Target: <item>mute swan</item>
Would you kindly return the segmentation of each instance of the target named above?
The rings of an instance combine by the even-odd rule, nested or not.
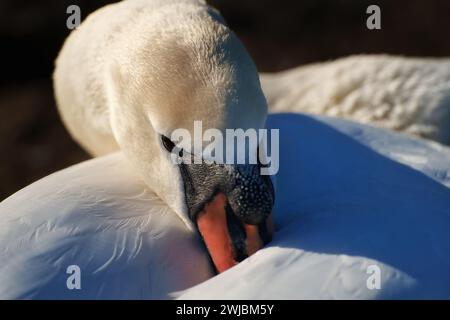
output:
[[[277,196],[273,214],[276,227],[273,242],[236,266],[214,277],[207,255],[200,242],[164,202],[145,185],[120,153],[97,158],[50,175],[18,192],[0,204],[0,298],[117,299],[157,298],[258,299],[299,299],[450,298],[450,210],[450,148],[339,119],[288,114],[277,114],[268,116],[268,128],[280,128],[280,170],[276,176]],[[67,283],[71,274],[66,271],[73,265],[79,266],[81,272],[80,289],[68,290]],[[379,290],[370,280],[375,269],[379,268]]]
[[[209,120],[209,126],[238,126],[259,128],[264,124],[266,108],[253,65],[232,34],[218,42],[230,56],[218,54],[226,62],[222,71],[233,74],[232,80],[221,77],[198,83],[189,80],[190,62],[177,49],[186,39],[180,36],[170,52],[178,58],[173,61],[166,55],[156,55],[162,62],[154,67],[161,73],[162,86],[156,91],[145,90],[155,85],[139,64],[125,63],[129,60],[148,63],[145,59],[132,60],[140,54],[153,51],[134,47],[144,42],[139,40],[121,48],[111,46],[98,62],[76,63],[105,44],[101,32],[109,32],[104,25],[95,23],[97,17],[119,22],[110,38],[128,36],[139,39],[147,23],[139,14],[147,14],[146,7],[159,8],[151,13],[171,11],[177,19],[178,14],[196,12],[205,18],[207,7],[192,1],[149,2],[145,1],[128,1],[104,8],[84,23],[96,27],[92,42],[83,42],[83,26],[72,35],[58,59],[55,75],[56,94],[63,119],[74,137],[94,155],[102,155],[119,148],[121,152],[94,159],[46,177],[11,196],[0,204],[0,298],[7,298],[231,298],[450,298],[449,250],[450,202],[450,150],[443,146],[336,119],[289,114],[268,116],[267,127],[281,129],[280,170],[276,178],[277,194],[274,210],[276,231],[273,242],[233,268],[205,282],[213,275],[208,256],[195,235],[188,211],[183,204],[182,179],[164,155],[164,142],[157,133],[168,134],[177,119],[184,125],[193,117]],[[68,286],[70,266],[77,266],[81,271],[80,287],[71,290]],[[368,285],[368,272],[370,265],[380,268],[380,285],[373,288]],[[235,85],[225,100],[226,94],[210,97],[211,91],[231,85]],[[222,109],[206,112],[217,99],[230,114],[220,114]],[[133,105],[132,113],[121,119],[123,105]],[[171,105],[160,110],[151,107],[154,101]],[[179,82],[169,89],[164,84],[172,77]],[[254,110],[244,104],[249,101],[260,101]],[[199,55],[199,64],[215,57]],[[172,74],[160,67],[169,65],[176,71]],[[178,31],[168,28],[163,32],[176,36]],[[170,17],[163,23],[173,28]],[[213,23],[220,31],[229,30]],[[182,111],[187,104],[191,113]],[[213,61],[207,70],[215,70]]]
[[[276,73],[261,73],[261,81],[271,112],[304,112],[342,117],[363,123],[367,123],[417,136],[428,138],[446,144],[450,144],[450,59],[412,58],[384,55],[357,55],[329,62],[312,64]]]
[[[450,299],[450,232],[450,148],[434,143],[335,118],[305,116],[296,114],[269,114],[267,127],[280,129],[280,169],[276,176],[277,196],[274,212],[274,221],[277,226],[273,241],[268,246],[230,270],[179,294],[179,299],[437,299]]]
[[[165,203],[154,193],[148,189],[120,153],[110,155],[85,162],[49,176],[23,189],[0,204],[0,258],[2,262],[0,269],[0,299],[110,299],[117,298],[165,299],[172,292],[187,288],[210,278],[213,274],[207,255],[197,238]],[[80,289],[69,290],[67,283],[71,273],[67,273],[70,266],[77,266],[80,271]]]
[[[234,34],[223,22],[219,14],[202,1],[192,0],[130,0],[107,6],[90,15],[67,39],[57,59],[54,77],[56,99],[62,118],[73,138],[94,156],[103,155],[120,149],[149,187],[153,191],[178,214],[191,230],[198,228],[218,272],[224,271],[254,252],[270,239],[270,213],[273,203],[273,192],[271,180],[259,174],[258,164],[252,165],[187,164],[185,160],[201,156],[197,151],[185,146],[179,153],[180,165],[174,164],[171,155],[176,146],[169,138],[174,131],[181,128],[188,130],[191,137],[195,136],[194,121],[199,120],[205,130],[212,128],[224,132],[228,129],[260,129],[264,127],[267,110],[266,100],[261,90],[257,71],[245,49]]]

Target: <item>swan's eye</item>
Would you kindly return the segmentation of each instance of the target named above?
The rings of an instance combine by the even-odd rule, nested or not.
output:
[[[165,148],[168,152],[172,152],[172,151],[175,146],[175,145],[170,139],[163,135],[161,135],[161,137],[162,143]]]

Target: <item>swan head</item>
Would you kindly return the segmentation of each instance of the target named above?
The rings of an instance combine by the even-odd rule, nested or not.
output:
[[[245,48],[230,29],[215,14],[192,15],[178,25],[167,25],[163,30],[137,35],[134,42],[124,41],[129,46],[115,53],[110,67],[111,125],[116,141],[125,155],[138,171],[148,186],[175,211],[190,229],[199,231],[207,247],[217,271],[224,271],[253,253],[270,240],[271,235],[270,216],[274,199],[273,187],[269,177],[260,175],[259,164],[228,164],[207,162],[202,153],[204,148],[197,149],[191,144],[182,146],[171,138],[176,130],[181,129],[195,137],[196,123],[200,122],[204,133],[211,128],[226,135],[226,129],[264,129],[267,112],[267,104],[261,89],[257,71]],[[257,146],[253,148],[246,146],[248,153],[257,153]],[[195,164],[194,158],[201,160]]]

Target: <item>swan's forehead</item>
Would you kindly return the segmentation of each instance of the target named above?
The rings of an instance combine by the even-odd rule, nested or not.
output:
[[[217,91],[221,91],[216,87],[212,86],[204,86],[200,81],[194,80],[185,80],[175,81],[175,85],[169,90],[160,90],[157,96],[153,95],[153,100],[149,111],[152,124],[156,131],[169,136],[174,130],[183,128],[193,133],[195,121],[201,121],[205,128],[221,128],[226,126],[227,104],[226,99],[217,97]]]
[[[159,133],[169,136],[175,131],[179,129],[186,129],[192,136],[200,125],[203,131],[210,129],[217,129],[225,134],[225,129],[234,129],[241,128],[245,130],[251,128],[258,129],[264,126],[266,111],[265,101],[263,97],[259,99],[247,100],[242,98],[237,98],[238,101],[232,101],[233,97],[227,97],[222,100],[211,98],[211,92],[207,89],[203,88],[199,88],[192,94],[196,97],[190,97],[186,95],[181,99],[172,105],[152,113],[151,119],[154,129]]]
[[[147,75],[146,83],[151,91],[149,95],[148,110],[153,126],[159,133],[168,135],[175,130],[181,128],[186,129],[193,134],[195,121],[201,121],[204,130],[212,128],[221,130],[240,128],[244,129],[253,128],[257,129],[263,127],[267,111],[267,104],[259,83],[259,76],[253,63],[245,49],[233,34],[227,33],[219,39],[202,39],[188,43],[181,43],[177,41],[170,41],[163,47],[153,48],[152,57],[158,57],[158,65],[157,74]]]

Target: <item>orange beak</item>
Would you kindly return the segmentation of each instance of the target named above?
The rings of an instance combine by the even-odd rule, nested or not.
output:
[[[258,225],[248,224],[240,220],[230,212],[226,197],[224,193],[218,193],[210,202],[205,205],[203,209],[197,216],[197,226],[209,252],[217,272],[221,273],[232,267],[247,257],[253,254],[260,249],[270,241],[273,231],[271,215],[263,222]]]

